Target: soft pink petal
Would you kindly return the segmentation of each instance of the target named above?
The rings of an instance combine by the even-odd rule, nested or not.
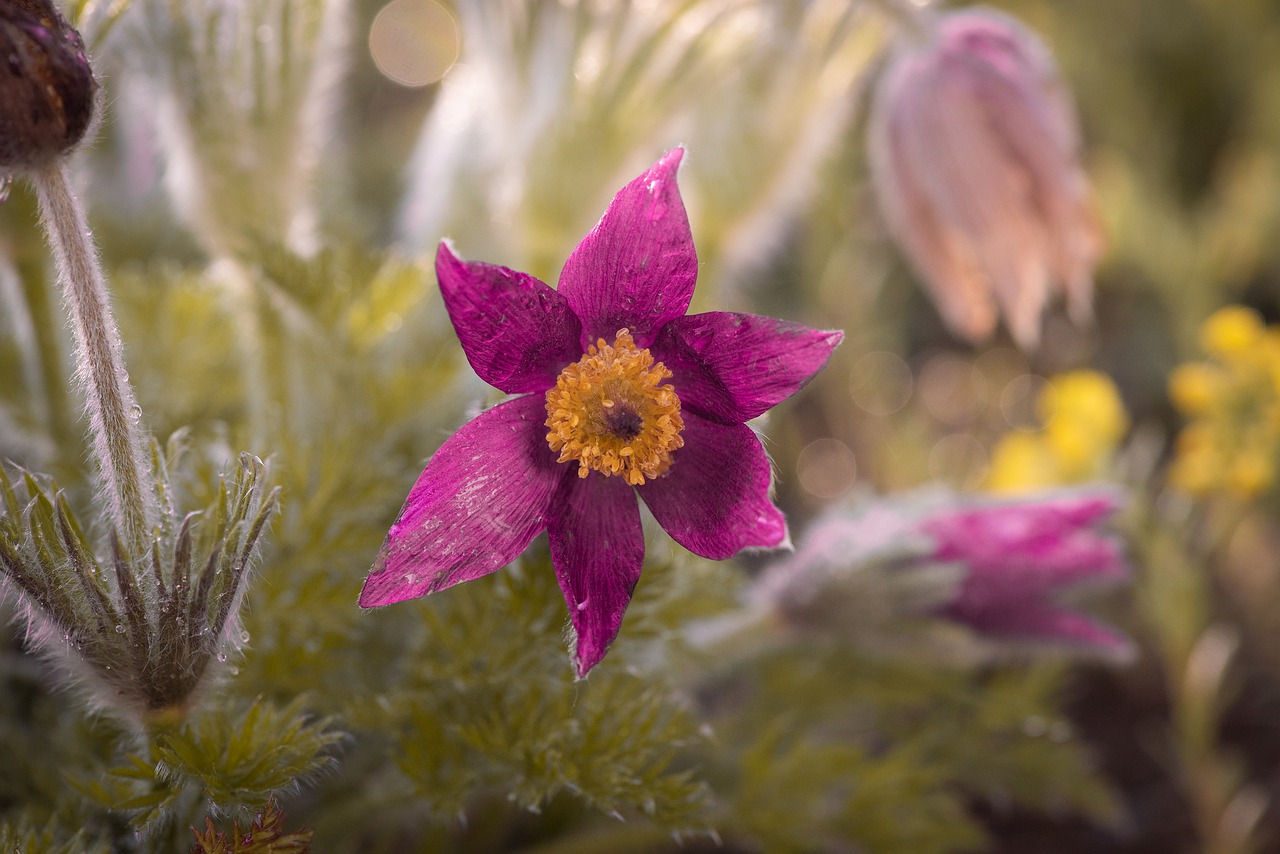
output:
[[[662,325],[684,314],[692,298],[697,274],[697,260],[687,216],[677,187],[676,172],[684,150],[676,147],[617,194],[601,220],[572,253],[562,271],[558,287],[582,322],[582,348],[602,338],[611,343],[619,329],[628,328],[638,346],[647,348]]]
[[[826,362],[844,334],[838,331],[826,332],[775,318],[728,312],[712,312],[677,318],[663,328],[653,346],[654,357],[673,371],[672,382],[684,406],[723,423],[741,423],[760,415],[800,389]]]
[[[975,343],[988,337],[996,327],[996,308],[988,280],[963,231],[938,213],[930,192],[932,188],[927,164],[917,164],[911,140],[920,133],[916,116],[923,112],[915,104],[923,85],[917,79],[928,72],[923,62],[904,59],[892,65],[879,84],[868,128],[868,155],[876,196],[888,228],[927,287],[945,322],[954,332]]]
[[[666,474],[637,488],[653,515],[671,537],[691,552],[710,559],[725,559],[748,547],[777,547],[787,540],[786,520],[770,498],[771,466],[760,441],[750,428],[741,424],[724,425],[701,417],[692,412],[683,412],[685,446],[675,452],[672,466]]]
[[[557,374],[566,365],[577,360],[582,353],[579,342],[581,325],[564,297],[537,278],[499,266],[461,260],[455,256],[447,242],[440,243],[436,259],[436,269],[443,300],[468,360],[481,379],[507,393],[541,392],[554,385]]]
[[[644,554],[644,540],[635,492],[620,478],[594,474],[580,479],[576,474],[565,479],[550,510],[547,522],[553,565],[568,606],[576,637],[575,659],[578,675],[583,676],[602,659],[618,632],[633,591],[640,576]]]
[[[557,463],[545,440],[545,405],[541,395],[528,395],[500,404],[467,423],[440,447],[414,485],[396,522],[392,526],[360,594],[359,604],[364,607],[385,605],[431,593],[487,574],[513,561],[544,527],[545,514],[559,483],[570,469]]]

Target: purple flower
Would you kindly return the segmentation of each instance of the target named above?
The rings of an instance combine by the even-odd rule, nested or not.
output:
[[[1121,659],[1132,647],[1125,637],[1057,601],[1060,594],[1073,588],[1122,580],[1129,574],[1120,540],[1101,527],[1117,508],[1117,497],[1112,491],[1094,491],[997,503],[980,503],[945,494],[918,493],[877,501],[856,511],[835,511],[808,530],[798,551],[765,573],[753,587],[752,601],[799,632],[840,635],[858,643],[907,645],[906,627],[925,616],[967,625],[985,640],[1061,644]]]
[[[697,258],[675,175],[684,150],[676,148],[619,192],[602,218],[568,258],[555,290],[534,277],[507,268],[459,259],[446,242],[438,250],[436,268],[443,299],[468,360],[481,379],[514,397],[479,415],[446,441],[427,464],[392,526],[359,598],[364,608],[425,595],[490,573],[514,560],[543,529],[548,532],[552,560],[576,634],[575,661],[580,676],[600,661],[616,635],[642,568],[644,542],[636,493],[671,537],[698,556],[722,560],[747,547],[776,547],[788,539],[784,518],[770,498],[771,468],[759,438],[745,424],[800,389],[824,364],[843,335],[760,316],[722,312],[686,315],[697,276]]]
[[[936,611],[941,615],[966,624],[984,636],[1063,642],[1121,656],[1129,647],[1129,640],[1078,612],[1057,603],[1054,596],[1065,589],[1127,578],[1128,569],[1119,540],[1098,528],[1117,508],[1117,499],[1110,491],[1045,499],[947,509],[923,520],[919,530],[934,542],[933,561],[962,563],[967,569],[953,598]]]
[[[896,50],[877,89],[869,129],[871,175],[888,228],[926,284],[946,323],[958,334],[977,342],[994,331],[998,304],[1015,339],[1024,349],[1036,346],[1041,314],[1054,286],[1062,287],[1077,322],[1091,316],[1092,270],[1105,245],[1079,158],[1080,143],[1077,116],[1047,49],[1035,34],[1007,15],[976,7],[930,18],[928,37],[922,42],[901,44]]]

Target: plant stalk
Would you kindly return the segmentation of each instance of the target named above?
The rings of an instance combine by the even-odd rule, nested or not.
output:
[[[83,207],[73,191],[66,161],[58,158],[32,175],[37,191],[42,222],[55,259],[64,301],[71,316],[78,378],[86,395],[93,455],[98,466],[111,520],[130,556],[143,556],[148,548],[156,514],[140,425],[141,413],[125,370],[120,333],[110,307],[106,283]]]

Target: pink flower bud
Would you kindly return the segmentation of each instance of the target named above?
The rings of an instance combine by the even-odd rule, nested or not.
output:
[[[887,226],[929,289],[945,321],[958,334],[976,343],[993,333],[998,305],[1015,340],[1025,349],[1037,345],[1041,313],[1054,287],[1064,291],[1074,320],[1086,323],[1091,315],[1092,270],[1105,245],[1079,158],[1080,143],[1077,116],[1045,45],[1031,31],[1004,14],[980,7],[930,18],[927,41],[897,45],[877,89],[870,119],[868,146],[872,178]]]

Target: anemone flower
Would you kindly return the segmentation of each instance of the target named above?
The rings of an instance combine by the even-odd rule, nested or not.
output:
[[[697,258],[675,175],[684,151],[677,147],[623,189],[564,265],[557,289],[509,268],[461,260],[446,241],[438,249],[436,269],[443,300],[469,362],[481,379],[514,397],[484,412],[448,439],[428,462],[382,546],[358,601],[366,608],[423,596],[488,574],[513,561],[543,529],[548,532],[551,558],[575,630],[574,659],[580,677],[600,661],[616,635],[642,568],[644,544],[637,494],[673,540],[704,558],[725,559],[745,548],[771,548],[787,542],[786,522],[770,497],[771,467],[760,440],[746,423],[797,391],[823,366],[843,335],[766,317],[724,312],[686,315],[697,276]]]

